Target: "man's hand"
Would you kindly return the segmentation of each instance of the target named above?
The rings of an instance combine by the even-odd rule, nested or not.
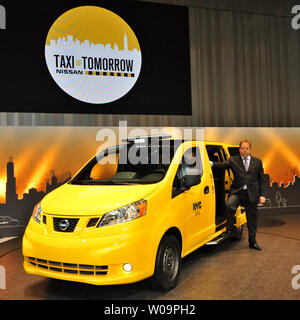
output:
[[[266,197],[262,196],[259,197],[259,202],[260,204],[264,204],[266,200]]]

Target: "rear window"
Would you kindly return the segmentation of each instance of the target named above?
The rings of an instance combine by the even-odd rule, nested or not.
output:
[[[228,149],[230,156],[234,156],[239,154],[239,147],[228,147]]]

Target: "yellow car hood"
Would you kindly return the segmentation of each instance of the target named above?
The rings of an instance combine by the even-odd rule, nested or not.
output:
[[[100,186],[88,185],[78,185],[66,184],[51,192],[43,198],[41,205],[43,212],[50,214],[63,215],[102,215],[110,211],[144,198],[153,192],[157,189],[157,184],[141,185],[104,185]]]

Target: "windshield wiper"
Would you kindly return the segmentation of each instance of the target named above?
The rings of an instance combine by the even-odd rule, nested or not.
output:
[[[84,185],[139,185],[142,183],[132,181],[128,181],[112,180],[104,180],[98,179],[100,180],[89,180],[75,181],[71,184]]]
[[[114,183],[118,185],[140,185],[140,183],[127,181],[119,181],[113,180]]]
[[[77,181],[73,182],[73,184],[82,185],[112,185],[116,184],[115,182],[111,180],[107,181],[103,180],[84,180],[82,181]]]

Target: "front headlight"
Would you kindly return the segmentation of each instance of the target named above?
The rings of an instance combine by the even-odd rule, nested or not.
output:
[[[33,210],[33,214],[32,215],[34,220],[38,223],[42,222],[41,221],[41,216],[43,212],[41,208],[41,203],[39,202],[40,203],[36,204]]]
[[[130,221],[141,217],[145,215],[146,213],[147,205],[147,201],[145,200],[141,200],[137,202],[135,202],[130,204],[109,212],[104,215],[101,220],[98,226],[98,227],[109,226],[121,223]]]

